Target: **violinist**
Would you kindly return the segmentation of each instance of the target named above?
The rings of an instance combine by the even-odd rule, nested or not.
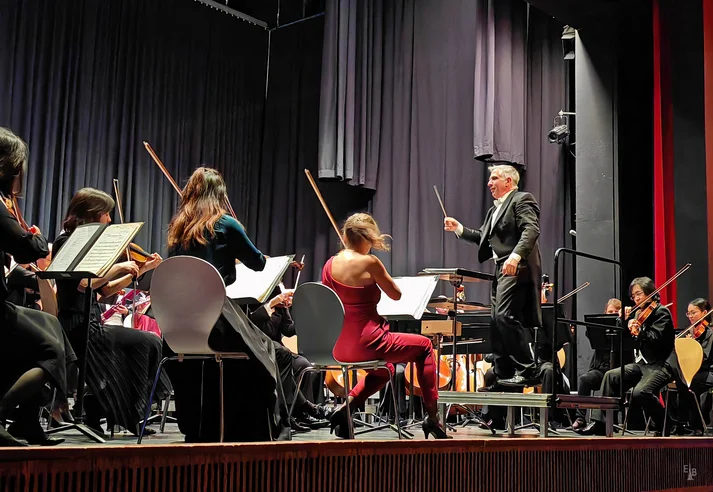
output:
[[[224,441],[263,441],[278,433],[281,439],[289,431],[279,417],[277,397],[279,377],[275,369],[275,351],[272,340],[259,330],[235,302],[226,297],[222,313],[211,332],[208,342],[214,350],[229,352],[243,351],[249,354],[249,360],[224,360],[225,385],[233,385],[234,391],[225,391],[224,407],[226,411]],[[226,185],[220,173],[214,169],[200,167],[193,172],[182,192],[180,205],[169,226],[168,241],[169,256],[187,255],[200,258],[212,264],[222,276],[227,286],[236,281],[236,259],[254,271],[263,271],[267,260],[249,238],[240,222],[228,214]],[[169,362],[167,369],[175,390],[179,429],[185,436],[186,442],[218,442],[220,437],[218,366],[197,361]],[[169,347],[164,345],[165,353],[173,355]]]
[[[690,388],[693,393],[689,392],[686,385],[678,374],[678,370],[674,371],[678,395],[678,411],[679,421],[687,421],[694,435],[702,435],[704,430],[695,403],[691,398],[699,398],[703,415],[707,425],[710,421],[711,400],[709,391],[713,387],[712,356],[711,352],[713,347],[713,330],[710,325],[711,305],[706,299],[698,298],[691,301],[688,306],[686,315],[690,324],[697,324],[685,336],[696,338],[703,348],[703,359],[700,369],[692,379]],[[672,434],[684,434],[686,430],[686,425],[672,427]],[[672,357],[673,363],[677,365],[677,358]]]
[[[39,409],[45,402],[41,401],[44,387],[47,382],[62,394],[67,395],[66,365],[76,359],[72,348],[63,336],[62,329],[56,318],[43,312],[18,306],[8,301],[9,291],[4,274],[0,283],[0,316],[2,320],[2,341],[0,351],[0,446],[25,446],[17,439],[25,439],[30,444],[53,445],[61,443],[64,439],[48,438],[41,429],[37,416]],[[21,227],[18,213],[13,206],[13,199],[21,188],[21,184],[27,163],[28,153],[26,144],[8,129],[0,128],[0,193],[3,199],[0,205],[0,261],[7,265],[11,254],[17,262],[32,262],[49,255],[48,242],[35,226],[27,231]],[[5,423],[14,411],[16,416],[12,425],[5,431]]]
[[[637,309],[626,308],[628,329],[638,343],[641,356],[640,360],[606,372],[601,385],[602,396],[619,396],[621,384],[625,391],[633,387],[630,403],[630,412],[641,407],[652,420],[657,429],[662,429],[664,422],[664,410],[659,398],[660,390],[673,379],[673,370],[667,360],[674,350],[674,328],[670,311],[659,303],[658,293],[645,301],[657,289],[649,277],[634,278],[629,287],[629,294]],[[582,435],[605,435],[604,413],[599,410],[593,410],[590,424],[576,430]]]
[[[161,357],[161,343],[158,338],[148,333],[117,326],[110,326],[102,324],[102,313],[97,301],[112,296],[131,283],[133,278],[138,277],[158,266],[162,258],[155,253],[141,268],[133,261],[126,261],[114,264],[104,277],[92,279],[91,284],[97,295],[93,300],[90,313],[89,340],[85,354],[78,355],[87,357],[87,371],[86,378],[88,390],[85,396],[86,424],[99,434],[103,435],[100,419],[106,416],[108,428],[117,423],[133,433],[138,433],[138,425],[145,411],[149,386],[148,378],[155,372]],[[55,254],[59,251],[79,225],[98,222],[106,224],[111,222],[110,214],[114,207],[114,199],[102,191],[91,188],[83,188],[74,195],[69,204],[63,224],[63,231],[53,243]],[[86,280],[69,280],[57,280],[58,318],[74,347],[84,347],[86,334],[83,329]],[[147,434],[154,433],[147,429]]]

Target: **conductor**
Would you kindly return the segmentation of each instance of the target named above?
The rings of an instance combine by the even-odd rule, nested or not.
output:
[[[530,385],[537,381],[537,371],[530,344],[533,339],[533,327],[541,327],[540,291],[541,261],[538,242],[539,232],[539,206],[531,193],[518,191],[519,172],[510,165],[489,166],[488,187],[495,201],[487,213],[483,225],[478,229],[467,228],[454,218],[448,217],[444,218],[444,230],[455,232],[459,238],[478,245],[478,259],[482,263],[493,259],[496,265],[495,280],[492,284],[491,335],[494,357],[493,368],[500,384]]]

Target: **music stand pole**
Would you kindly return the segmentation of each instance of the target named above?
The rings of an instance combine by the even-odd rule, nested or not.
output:
[[[91,284],[91,278],[87,278],[88,285],[85,290],[84,315],[82,326],[84,333],[84,347],[80,347],[80,353],[82,357],[79,369],[77,388],[77,395],[75,401],[74,411],[76,415],[73,423],[67,423],[45,432],[48,434],[70,430],[76,430],[98,443],[105,443],[106,441],[90,428],[84,424],[84,387],[86,379],[87,361],[87,356],[89,344],[90,320],[92,305],[92,298],[94,294]]]

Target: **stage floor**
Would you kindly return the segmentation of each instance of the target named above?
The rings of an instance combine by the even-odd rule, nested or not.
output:
[[[413,440],[398,440],[394,432],[383,430],[364,435],[362,439],[350,441],[333,438],[326,429],[296,435],[291,442],[265,443],[185,444],[175,424],[168,424],[165,433],[149,437],[139,446],[134,435],[119,433],[105,444],[92,443],[75,431],[62,434],[67,440],[63,445],[51,448],[0,449],[0,492],[30,491],[83,492],[233,491],[268,492],[334,491],[445,492],[478,490],[491,491],[630,491],[713,490],[713,438],[701,437],[666,438],[642,437],[587,438],[565,431],[558,437],[540,438],[535,430],[522,431],[517,437],[495,436],[474,426],[458,429],[450,440],[424,440],[422,433]]]
[[[526,429],[518,431],[515,437],[510,437],[499,431],[495,436],[486,430],[480,429],[475,425],[469,425],[465,427],[456,426],[456,432],[449,431],[449,435],[454,439],[467,441],[488,440],[540,439],[538,430],[532,429]],[[87,447],[120,446],[127,446],[136,445],[137,437],[127,432],[115,433],[114,439],[108,439],[106,444],[98,444],[86,438],[77,431],[69,431],[61,434],[54,434],[67,440],[58,447],[73,446]],[[142,445],[176,445],[185,444],[176,424],[166,424],[165,432],[144,438]],[[293,435],[292,442],[312,443],[317,442],[340,442],[344,441],[330,434],[328,428]],[[386,430],[380,430],[357,436],[357,441],[398,441],[398,436],[394,431]],[[590,437],[581,436],[571,431],[559,429],[557,435],[550,431],[548,439],[561,439],[568,438],[578,440],[589,439],[606,440],[607,438],[594,436]],[[646,437],[642,431],[632,431],[633,435],[622,436],[617,433],[612,439],[629,439],[633,437],[645,439],[654,438],[650,432]],[[414,435],[414,440],[425,440],[420,425],[410,430]],[[158,424],[149,427],[158,431]],[[679,439],[670,436],[666,439]],[[701,437],[693,438],[689,439],[706,439]]]

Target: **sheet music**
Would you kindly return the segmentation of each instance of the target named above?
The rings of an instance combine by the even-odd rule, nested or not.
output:
[[[144,223],[128,223],[126,224],[114,224],[106,228],[83,259],[80,262],[75,269],[75,271],[82,272],[90,272],[100,276],[104,274],[104,270],[108,269],[116,260],[126,248],[136,234]]]
[[[53,259],[50,265],[47,269],[48,272],[64,272],[68,271],[72,263],[77,257],[87,244],[93,237],[96,231],[104,225],[97,223],[92,223],[77,227],[73,233],[69,237],[63,246],[56,255],[53,255]]]
[[[249,302],[255,302],[264,303],[281,280],[293,259],[294,255],[284,256],[267,258],[265,268],[261,271],[253,271],[241,263],[236,265],[236,281],[232,284],[226,287],[226,294],[229,298]]]
[[[386,317],[404,317],[420,319],[436,287],[439,277],[433,276],[398,277],[393,279],[402,292],[402,296],[400,300],[396,301],[390,298],[382,291],[381,299],[377,306],[377,310],[380,315]]]

